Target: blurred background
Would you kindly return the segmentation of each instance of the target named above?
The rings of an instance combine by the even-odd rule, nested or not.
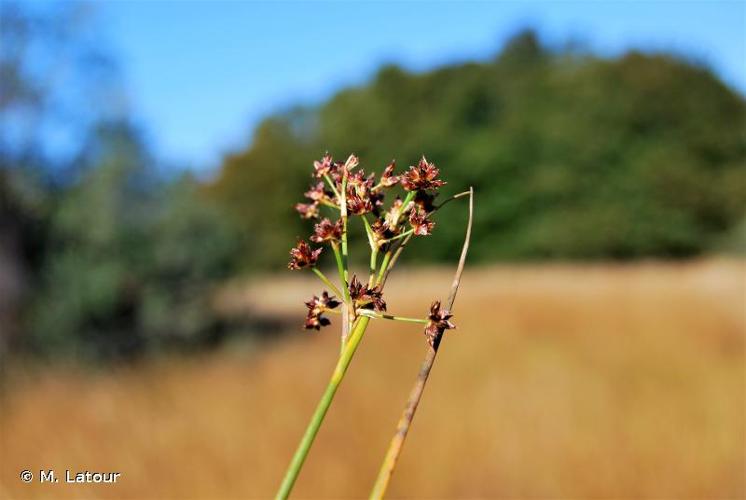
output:
[[[291,209],[307,188],[313,161],[328,151],[340,160],[354,151],[366,170],[380,172],[393,157],[402,171],[424,153],[441,168],[446,197],[474,185],[476,200],[472,248],[455,311],[458,330],[447,336],[390,489],[392,498],[745,498],[746,376],[744,361],[746,316],[746,5],[742,2],[497,2],[491,3],[2,2],[0,15],[0,498],[259,498],[273,495],[339,353],[336,325],[313,334],[302,330],[306,299],[321,289],[313,277],[285,270],[288,248],[313,228]],[[301,498],[353,498],[367,495],[426,346],[419,327],[377,324],[371,326],[322,429],[294,492]],[[446,297],[462,241],[467,208],[456,201],[437,215],[434,235],[411,244],[386,288],[390,310],[421,317],[433,299]],[[23,484],[17,474],[44,468],[122,472],[118,485]],[[351,242],[355,264],[364,270],[365,239],[358,233]]]

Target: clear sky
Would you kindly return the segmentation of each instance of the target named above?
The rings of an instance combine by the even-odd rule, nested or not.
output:
[[[122,1],[98,4],[100,20],[122,66],[135,113],[146,127],[157,154],[170,161],[202,171],[216,165],[223,153],[249,143],[253,127],[267,114],[295,103],[314,104],[343,86],[365,82],[383,62],[395,62],[413,70],[423,70],[454,61],[486,59],[495,53],[510,34],[527,25],[537,28],[543,40],[555,46],[571,39],[582,42],[600,54],[613,55],[631,48],[674,51],[708,64],[731,85],[746,94],[746,1],[725,2],[708,1],[624,2],[374,2],[180,2]]]

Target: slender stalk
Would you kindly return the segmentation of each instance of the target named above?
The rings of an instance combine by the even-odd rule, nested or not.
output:
[[[414,231],[415,230],[411,229],[389,239],[383,241],[383,243],[390,243],[399,239],[404,238],[412,234],[413,234]]]
[[[376,278],[377,261],[378,253],[378,248],[374,246],[371,250],[370,263],[370,269],[368,286],[372,288],[374,286]]]
[[[369,317],[375,319],[383,319],[399,321],[426,324],[428,323],[428,320],[419,318],[411,318],[391,315],[389,314],[380,314],[370,310],[359,310],[358,313],[359,315]]]
[[[348,215],[346,199],[347,171],[345,167],[345,173],[344,173],[341,187],[340,206],[341,218],[343,222],[342,240],[341,242],[343,263],[344,267],[344,278],[346,283],[348,280],[348,235],[347,237],[348,229]]]
[[[369,245],[372,250],[376,246],[374,242],[373,233],[371,226],[366,216],[367,215],[362,215],[361,218],[363,222],[366,232],[367,237],[368,239]]]
[[[341,200],[340,195],[336,188],[334,183],[331,179],[328,174],[324,174],[324,178],[327,183],[332,190],[338,200]]]
[[[368,325],[369,318],[361,317],[354,325],[350,337],[336,365],[326,389],[314,413],[299,445],[293,457],[275,498],[280,499],[287,499],[297,478],[308,453],[339,386]]]
[[[389,267],[389,264],[392,257],[392,251],[388,250],[384,255],[376,282],[376,284],[382,284],[383,277]]]
[[[342,294],[336,286],[317,268],[313,266],[312,270],[330,289],[334,293],[338,296],[342,296]]]
[[[401,208],[398,215],[394,221],[393,221],[395,226],[403,212],[407,207],[409,203],[413,200],[416,194],[415,191],[409,191],[403,201]]]
[[[335,256],[335,259],[343,293],[341,295],[346,303],[350,303],[349,289],[348,285],[346,281],[343,262],[338,243],[332,241],[331,245]]]
[[[440,334],[435,337],[432,347],[428,344],[426,355],[397,426],[396,433],[392,439],[382,464],[377,478],[370,495],[370,499],[381,499],[385,494],[412,422],[438,351],[442,335]],[[473,188],[469,189],[469,215],[464,243],[458,265],[451,288],[446,307],[448,310],[452,310],[463,271],[470,241],[473,217]]]
[[[346,300],[343,306],[343,317],[340,352],[340,357],[344,352],[350,331],[352,306],[349,296],[348,284],[349,282],[348,246],[348,215],[346,199],[346,189],[348,177],[348,169],[346,164],[345,164],[341,186],[341,192],[339,197],[340,203],[340,217],[343,222],[343,229],[341,237],[341,245],[343,277],[342,276],[343,286],[346,290]]]

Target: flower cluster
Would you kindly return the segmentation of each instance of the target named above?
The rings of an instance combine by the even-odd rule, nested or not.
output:
[[[296,270],[315,266],[322,251],[321,248],[313,250],[305,241],[299,240],[295,247],[290,250],[291,259],[288,264],[288,268],[292,270]]]
[[[372,287],[362,284],[354,274],[349,286],[349,293],[355,309],[372,309],[381,312],[386,311],[386,304],[382,297],[382,291],[378,285]]]
[[[312,268],[339,296],[343,289],[350,319],[356,318],[360,310],[368,310],[370,315],[387,310],[382,291],[382,278],[387,271],[392,252],[412,236],[428,236],[436,224],[429,218],[436,208],[434,202],[439,188],[447,183],[438,178],[440,170],[423,156],[417,164],[400,174],[396,174],[396,162],[392,160],[384,169],[380,177],[359,168],[359,159],[352,154],[343,162],[334,161],[331,155],[327,154],[313,164],[312,183],[304,195],[307,201],[294,207],[303,219],[317,219],[309,239],[314,244],[331,246],[335,254],[342,285],[338,290],[316,267],[322,247],[314,249],[306,241],[300,240],[290,252],[289,269]],[[347,219],[354,216],[362,218],[371,248],[371,275],[366,284],[354,276],[347,281]],[[307,304],[309,311],[305,326],[309,329],[318,329],[331,323],[321,314],[340,305],[338,300],[324,292],[321,297],[315,297]],[[404,199],[396,195],[387,208],[385,202],[386,192],[398,186],[404,190]],[[378,253],[388,255],[381,264],[382,269],[376,269]],[[329,210],[330,216],[321,217],[321,209]]]
[[[453,316],[448,310],[442,309],[440,301],[435,301],[431,305],[427,323],[424,332],[429,344],[433,347],[437,338],[438,338],[443,334],[446,329],[454,329],[455,325],[448,320]]]
[[[320,297],[314,295],[311,300],[305,303],[308,309],[309,309],[305,323],[305,328],[320,330],[321,327],[329,325],[330,321],[325,317],[321,315],[328,310],[334,309],[340,305],[340,303],[334,296],[330,296],[325,290]]]
[[[402,185],[405,190],[410,191],[434,191],[447,183],[438,179],[439,169],[433,163],[429,163],[425,157],[423,156],[416,166],[411,166],[408,172],[402,176]]]
[[[370,225],[375,243],[380,249],[391,239],[410,229],[415,236],[425,236],[431,234],[435,224],[428,216],[434,209],[433,201],[439,188],[447,183],[438,179],[439,169],[424,157],[417,164],[401,175],[395,174],[396,162],[392,161],[386,166],[377,183],[375,174],[366,175],[364,169],[354,170],[359,164],[358,158],[352,154],[345,162],[335,162],[328,153],[319,161],[314,161],[313,183],[304,195],[310,202],[296,204],[295,208],[303,219],[316,219],[320,217],[320,207],[325,206],[339,210],[344,200],[348,214],[362,216],[372,215],[374,219]],[[325,217],[310,240],[318,243],[339,240],[341,229],[340,220],[333,222]],[[387,210],[383,211],[385,191],[400,184],[409,194],[406,205],[398,196]],[[410,228],[404,227],[408,221]]]

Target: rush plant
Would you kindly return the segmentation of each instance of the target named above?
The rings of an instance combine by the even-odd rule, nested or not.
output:
[[[423,324],[429,350],[430,368],[442,336],[446,330],[455,328],[450,311],[464,265],[471,226],[472,189],[436,203],[438,190],[447,183],[439,178],[439,169],[424,157],[402,174],[395,174],[395,161],[385,167],[379,179],[375,174],[366,175],[355,155],[350,155],[345,162],[335,162],[329,154],[313,164],[313,183],[305,194],[308,203],[298,203],[295,207],[302,218],[317,221],[308,242],[300,239],[290,251],[289,270],[310,269],[328,288],[305,303],[308,310],[304,327],[310,330],[318,330],[331,324],[330,315],[338,316],[341,324],[340,355],[329,382],[313,414],[276,495],[278,499],[288,498],[328,409],[371,320],[390,320]],[[389,314],[382,290],[390,273],[411,238],[429,236],[436,225],[430,216],[450,201],[466,195],[470,196],[470,213],[467,237],[448,303],[444,308],[440,301],[434,301],[426,318],[410,318]],[[405,410],[406,430],[400,428],[380,472],[386,483],[378,482],[372,495],[382,496],[392,472],[429,372],[429,367],[422,380],[422,371],[416,385],[420,387],[419,393],[413,392]],[[348,239],[349,227],[353,219],[358,219],[364,228],[369,249],[369,271],[366,279],[350,273]],[[336,263],[338,286],[317,267],[320,255],[326,250],[332,251]],[[386,197],[397,185],[403,189],[404,198],[397,195],[387,206]]]

